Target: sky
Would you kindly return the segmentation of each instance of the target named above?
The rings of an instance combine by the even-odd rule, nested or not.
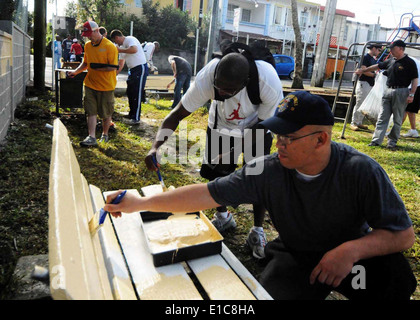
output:
[[[57,15],[60,16],[64,16],[65,8],[67,7],[67,3],[76,1],[78,0],[54,0],[57,1]],[[51,0],[46,0],[47,2],[47,18],[48,20],[52,18],[53,12],[55,15],[55,5],[54,1],[50,4]],[[28,11],[33,11],[34,5],[34,0],[28,0]]]
[[[378,22],[378,16],[379,18],[379,22],[383,27],[394,28],[398,26],[401,16],[405,13],[412,13],[415,15],[420,15],[420,1],[416,0],[337,0],[337,4],[336,9],[341,9],[350,11],[355,13],[355,18],[349,18],[349,20],[356,21],[363,23],[374,24]],[[319,3],[325,6],[327,1],[325,0],[306,0],[310,2]],[[414,20],[416,21],[420,20],[420,17],[419,18]]]
[[[379,22],[383,27],[394,28],[399,24],[401,15],[405,13],[412,13],[420,16],[420,0],[337,0],[337,9],[343,9],[353,12],[357,16],[353,19],[349,17],[349,20],[356,21],[363,23],[374,24],[378,22],[378,16],[379,18]],[[58,15],[64,15],[64,10],[68,1],[77,1],[75,0],[56,0],[58,4]],[[50,3],[50,0],[47,0],[47,17],[50,19],[55,9],[55,5]],[[307,0],[307,1],[320,4],[325,6],[327,1],[325,0]],[[33,4],[34,0],[29,0],[28,3],[29,7],[29,11],[33,11]]]

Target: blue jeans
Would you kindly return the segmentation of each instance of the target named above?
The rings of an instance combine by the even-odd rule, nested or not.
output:
[[[174,98],[172,106],[174,109],[181,99],[182,95],[181,94],[181,88],[183,91],[184,96],[185,94],[189,88],[190,84],[191,76],[186,74],[181,74],[177,75],[175,82],[174,93]]]
[[[53,63],[54,69],[60,69],[61,67],[61,63],[60,58],[61,60],[61,55],[55,54],[54,57],[54,65]]]

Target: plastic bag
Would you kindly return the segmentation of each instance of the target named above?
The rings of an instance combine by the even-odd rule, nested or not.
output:
[[[359,111],[369,119],[375,125],[378,118],[378,116],[382,107],[382,97],[384,92],[387,87],[386,85],[387,77],[383,73],[379,73],[376,77],[374,86],[361,105]]]

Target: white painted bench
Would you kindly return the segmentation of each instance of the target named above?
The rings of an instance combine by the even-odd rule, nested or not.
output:
[[[92,237],[89,232],[88,222],[95,212],[104,206],[104,193],[97,187],[89,184],[82,174],[65,127],[57,118],[54,123],[52,152],[50,172],[49,203],[49,260],[50,288],[53,299],[105,299],[128,300],[138,299],[147,300],[222,299],[226,300],[253,299],[272,299],[269,295],[227,247],[222,243],[222,253],[214,255],[159,267],[154,266],[152,256],[147,247],[140,214],[123,214],[121,218],[107,218],[102,228]],[[143,193],[147,192],[148,188],[142,188]],[[138,193],[137,189],[128,191]]]
[[[166,87],[167,85],[173,78],[173,76],[165,75],[167,76],[161,75],[158,76],[150,75],[147,78],[145,86],[145,93],[147,98],[150,99],[150,98],[155,100],[155,103],[157,107],[158,105],[158,101],[161,97],[166,96],[170,97],[173,96],[174,92],[173,91],[173,86],[169,91]]]

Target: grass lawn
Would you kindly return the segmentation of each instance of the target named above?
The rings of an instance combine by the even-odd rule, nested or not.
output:
[[[48,181],[52,132],[45,128],[45,123],[52,123],[55,106],[52,96],[46,95],[35,101],[23,103],[16,111],[15,121],[10,127],[6,143],[0,148],[0,299],[5,298],[12,292],[15,281],[11,275],[18,258],[27,255],[44,254],[48,252]],[[127,98],[117,98],[114,119],[117,129],[110,133],[110,141],[95,148],[81,148],[78,143],[88,134],[83,110],[79,109],[63,113],[61,119],[68,130],[82,172],[90,183],[105,191],[123,188],[140,190],[144,186],[159,183],[156,173],[147,170],[143,160],[150,148],[157,129],[163,119],[170,111],[171,101],[160,100],[156,108],[153,99],[151,104],[144,104],[142,111],[142,122],[140,126],[132,127],[122,123],[122,114],[128,112]],[[405,203],[416,232],[416,244],[404,253],[409,260],[419,282],[420,280],[420,205],[420,139],[401,139],[398,144],[399,148],[395,151],[389,151],[385,147],[369,148],[371,133],[346,131],[346,139],[340,139],[343,124],[337,123],[334,127],[333,140],[348,144],[377,160],[385,169]],[[244,205],[234,210],[238,226],[236,231],[224,235],[226,244],[257,278],[263,268],[252,258],[244,245],[247,234],[253,223],[251,207]],[[198,165],[181,163],[171,164],[162,164],[161,171],[166,185],[177,187],[192,183],[204,182],[197,172]],[[205,129],[207,125],[207,109],[203,107],[188,118],[184,127],[189,133],[196,129]],[[277,236],[267,214],[264,225],[269,241]],[[200,139],[192,136],[187,145],[189,151],[200,144]],[[413,299],[420,300],[420,291],[418,287]],[[205,213],[211,218],[215,210],[210,210]],[[403,128],[403,134],[409,128],[406,122]],[[167,155],[174,154],[170,148],[166,150]],[[100,125],[96,137],[100,135]],[[178,130],[176,134],[185,134]]]

